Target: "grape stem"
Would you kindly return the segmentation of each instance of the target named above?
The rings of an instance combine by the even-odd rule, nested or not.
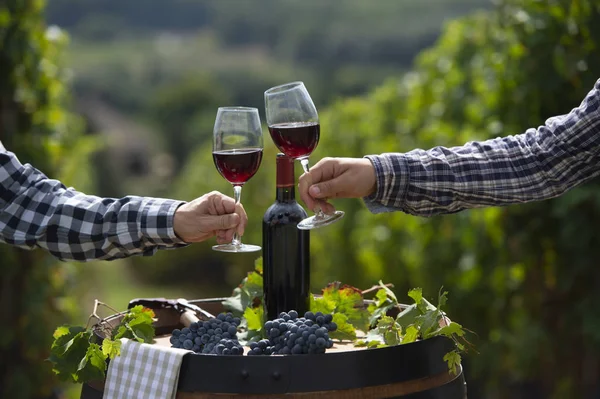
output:
[[[102,323],[105,319],[97,315],[99,306],[104,306],[110,310],[115,312],[116,313],[121,313],[105,303],[102,302],[96,299],[95,299],[94,303],[94,307],[92,313],[89,317],[86,326],[86,331],[89,327],[91,319],[96,319],[97,321],[95,325]],[[107,321],[107,322],[111,328],[111,331],[113,327],[114,328],[111,323]]]
[[[372,292],[377,291],[383,287],[380,285],[374,285],[370,288],[362,291],[360,292],[364,295]],[[383,285],[388,288],[393,288],[394,286],[393,284],[389,283]]]

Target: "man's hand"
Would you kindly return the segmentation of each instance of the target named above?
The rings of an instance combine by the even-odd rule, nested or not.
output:
[[[179,238],[188,243],[204,241],[213,236],[217,235],[217,243],[221,244],[230,242],[235,231],[242,237],[248,220],[245,210],[241,204],[236,206],[234,199],[216,191],[213,191],[179,207],[174,216],[174,228],[175,232]]]
[[[310,168],[309,172],[302,175],[299,180],[299,192],[302,199],[312,211],[318,206],[326,213],[331,213],[335,210],[333,206],[325,201],[332,198],[361,198],[372,194],[376,189],[376,181],[375,170],[370,160],[363,158],[324,158]]]

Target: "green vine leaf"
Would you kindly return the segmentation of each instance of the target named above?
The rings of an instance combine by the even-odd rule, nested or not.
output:
[[[456,375],[461,364],[462,359],[460,354],[455,350],[452,351],[447,353],[446,354],[443,358],[443,360],[447,363],[449,370],[452,374]]]
[[[398,305],[395,295],[392,296],[388,293],[392,291],[385,286],[376,292],[375,299],[374,298],[375,303],[370,305],[369,306],[368,310],[370,314],[369,319],[369,326],[375,326],[379,318],[387,314],[387,312]]]
[[[104,355],[111,359],[112,359],[120,355],[121,347],[122,342],[119,340],[112,340],[108,338],[105,338],[102,343],[102,351]]]
[[[106,359],[112,359],[120,355],[121,343],[120,338],[134,339],[140,342],[151,343],[154,337],[153,319],[155,315],[152,310],[140,306],[136,306],[128,311],[123,317],[120,323],[111,330],[99,327],[102,321],[89,329],[79,326],[60,326],[53,333],[54,340],[51,347],[51,353],[48,360],[52,363],[53,371],[61,380],[80,383],[104,378],[107,366]],[[98,329],[103,333],[111,333],[101,341],[101,345],[93,341],[101,339],[93,333]],[[93,317],[97,317],[94,312]]]
[[[104,378],[107,366],[106,363],[107,356],[103,352],[98,344],[93,343],[88,346],[86,353],[79,363],[75,378],[77,382],[83,382],[93,380],[100,380]]]
[[[264,311],[262,307],[256,308],[246,308],[243,316],[246,321],[248,330],[252,330],[255,331],[260,332],[264,329],[263,323]]]
[[[330,332],[329,335],[332,339],[345,340],[351,340],[353,341],[357,339],[356,330],[352,324],[348,322],[348,316],[342,313],[333,313],[333,320],[337,325],[336,331]]]
[[[69,380],[73,382],[77,382],[76,376],[80,360],[85,357],[90,340],[92,335],[91,331],[79,326],[62,326],[57,329],[54,334],[55,340],[51,347],[51,353],[49,359],[53,364],[53,371],[61,380],[65,381]]]
[[[334,282],[327,285],[322,291],[322,296],[318,297],[310,296],[310,310],[315,313],[320,312],[333,315],[333,320],[337,325],[337,331],[330,334],[330,337],[341,340],[356,340],[356,330],[368,331],[370,311],[364,305],[364,299],[361,291],[354,287],[337,282]]]
[[[251,307],[257,307],[262,304],[263,290],[263,280],[262,273],[263,269],[262,262],[262,256],[255,261],[254,270],[248,273],[239,286],[234,289],[232,294],[229,298],[225,299],[222,303],[226,310],[239,317],[243,316],[246,308]]]

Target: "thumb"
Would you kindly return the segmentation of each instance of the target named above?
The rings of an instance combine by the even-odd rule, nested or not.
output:
[[[320,182],[309,187],[309,193],[312,197],[317,199],[330,198],[336,198],[338,193],[344,191],[343,180],[339,177],[326,181]]]
[[[231,229],[237,226],[240,222],[240,218],[238,214],[233,213],[231,214],[222,215],[216,216],[204,216],[201,221],[201,230],[205,231],[226,230]]]

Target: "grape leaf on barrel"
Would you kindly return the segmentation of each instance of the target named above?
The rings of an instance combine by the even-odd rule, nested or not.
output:
[[[332,314],[338,326],[337,330],[331,334],[332,338],[343,340],[356,340],[356,330],[368,331],[369,322],[369,311],[365,306],[362,291],[354,287],[337,282],[334,282],[327,285],[322,291],[322,295],[318,297],[311,295],[310,300],[310,310],[313,312],[321,312],[325,314]]]
[[[76,380],[79,382],[94,380],[100,380],[105,377],[106,363],[107,356],[103,352],[98,344],[92,343],[88,347],[84,357],[81,360],[78,366],[76,374]]]
[[[108,338],[105,338],[102,343],[102,351],[104,355],[111,359],[116,357],[120,355],[121,345],[121,341],[119,340],[112,340]]]
[[[61,380],[70,380],[74,382],[78,381],[76,376],[79,364],[86,355],[87,350],[92,333],[84,328],[77,326],[62,326],[57,329],[54,334],[55,340],[51,347],[51,353],[49,359],[53,364],[53,370]]]
[[[398,306],[398,302],[393,292],[388,288],[380,281],[379,284],[382,288],[377,291],[375,296],[374,303],[369,305],[368,309],[369,315],[370,313],[368,324],[373,327],[376,325],[379,318],[387,314],[388,311],[397,306]]]
[[[255,266],[254,271],[249,272],[238,287],[235,288],[231,296],[222,302],[225,309],[231,312],[236,316],[241,317],[245,311],[246,308],[259,306],[261,304],[263,295],[262,258],[258,258],[255,262]]]
[[[154,314],[151,310],[139,305],[132,308],[123,318],[113,335],[113,339],[117,340],[123,338],[133,339],[139,342],[146,343],[152,343],[154,336],[154,329],[152,325],[152,321]]]
[[[246,308],[244,314],[244,318],[247,324],[247,328],[250,330],[261,331],[263,328],[263,323],[264,311],[262,307],[256,308]]]
[[[449,369],[451,373],[456,375],[458,371],[458,368],[461,364],[461,355],[455,350],[449,352],[444,356],[443,360],[447,362],[448,366]]]
[[[152,310],[137,305],[126,313],[118,325],[108,328],[96,314],[96,309],[90,319],[95,316],[99,322],[90,328],[78,326],[61,326],[56,329],[53,335],[54,340],[51,347],[51,353],[48,360],[52,363],[53,371],[61,380],[69,380],[76,383],[80,383],[104,378],[107,366],[106,360],[120,355],[121,338],[127,338],[148,343],[152,342],[154,336],[153,319],[155,315]],[[100,344],[93,342],[101,339],[95,332],[106,335]]]
[[[330,333],[331,338],[342,340],[355,340],[357,336],[356,335],[356,330],[353,325],[348,322],[348,317],[343,313],[333,313],[333,322],[335,322],[337,326],[337,330]]]

